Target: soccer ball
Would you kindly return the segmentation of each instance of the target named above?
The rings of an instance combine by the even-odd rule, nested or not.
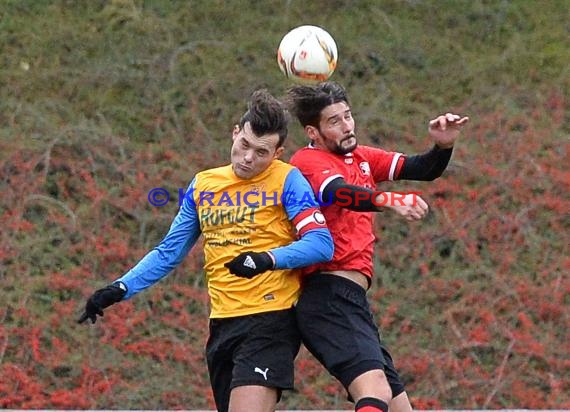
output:
[[[295,28],[288,32],[282,39],[278,48],[277,55],[277,59],[280,69],[288,78],[302,82],[318,82],[327,80],[332,74],[336,67],[338,58],[337,47],[333,37],[326,31],[320,27],[309,25],[304,25]]]

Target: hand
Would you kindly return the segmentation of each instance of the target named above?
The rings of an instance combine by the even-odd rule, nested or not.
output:
[[[413,193],[410,193],[392,202],[388,207],[410,222],[420,220],[426,216],[428,212],[429,208],[427,203],[419,196]]]
[[[436,145],[443,149],[449,148],[453,147],[455,141],[459,135],[461,128],[469,121],[469,117],[462,117],[458,115],[450,113],[446,113],[445,115],[441,115],[430,121],[428,130],[431,137],[433,138]]]
[[[244,252],[239,255],[224,265],[234,275],[250,279],[257,275],[274,268],[274,262],[272,256],[267,252],[258,253],[254,252]]]
[[[97,315],[103,316],[103,310],[109,306],[122,300],[126,293],[126,289],[123,284],[117,283],[105,287],[94,292],[87,302],[83,313],[80,317],[77,322],[81,324],[90,318],[92,324],[96,323]]]

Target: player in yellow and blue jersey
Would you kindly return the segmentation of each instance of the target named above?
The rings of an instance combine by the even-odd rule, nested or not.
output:
[[[287,133],[289,117],[282,104],[264,89],[253,93],[248,109],[234,128],[230,165],[199,172],[190,183],[180,209],[164,239],[134,267],[110,285],[96,291],[88,300],[79,323],[90,319],[93,324],[106,307],[131,297],[159,281],[181,262],[196,242],[200,235],[204,236],[205,272],[210,302],[210,334],[206,347],[207,364],[218,411],[260,411],[274,410],[283,389],[293,389],[293,363],[300,346],[300,338],[292,308],[299,296],[300,284],[298,268],[330,260],[333,255],[332,238],[311,188],[298,169],[279,160]]]

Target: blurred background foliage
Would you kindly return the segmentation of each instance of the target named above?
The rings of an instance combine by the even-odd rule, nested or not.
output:
[[[0,310],[0,407],[30,409],[178,409],[213,408],[203,353],[208,313],[200,246],[167,278],[152,289],[107,311],[103,320],[90,328],[74,324],[88,294],[124,273],[163,237],[177,209],[178,188],[185,188],[196,171],[227,163],[232,127],[244,111],[246,98],[256,87],[266,87],[279,97],[290,84],[276,66],[276,48],[285,32],[301,24],[321,25],[335,37],[341,58],[332,79],[347,86],[361,142],[413,154],[431,147],[426,131],[428,119],[450,110],[472,117],[443,178],[431,183],[399,182],[380,186],[388,190],[420,190],[432,209],[427,220],[411,226],[386,213],[377,216],[377,273],[369,298],[416,408],[570,408],[569,348],[569,153],[570,9],[566,0],[327,0],[303,1],[187,0],[1,0],[0,7],[0,279],[3,304]],[[297,390],[284,396],[279,409],[350,409],[342,389],[303,349],[297,361]],[[153,187],[165,187],[171,194],[171,203],[161,208],[150,206],[146,196]],[[293,124],[285,158],[306,143],[299,126]]]

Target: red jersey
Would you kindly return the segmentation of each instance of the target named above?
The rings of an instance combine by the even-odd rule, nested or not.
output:
[[[405,157],[401,153],[387,152],[381,149],[365,146],[359,146],[351,153],[344,155],[335,154],[309,146],[296,152],[289,162],[298,168],[307,179],[321,204],[321,209],[326,219],[328,227],[333,237],[335,252],[331,261],[311,266],[304,269],[302,273],[307,274],[317,271],[352,270],[358,271],[371,278],[373,274],[374,233],[373,229],[374,217],[374,212],[362,212],[354,211],[332,204],[330,199],[322,199],[322,193],[329,182],[340,177],[344,178],[346,183],[363,187],[374,190],[378,182],[397,179]]]

